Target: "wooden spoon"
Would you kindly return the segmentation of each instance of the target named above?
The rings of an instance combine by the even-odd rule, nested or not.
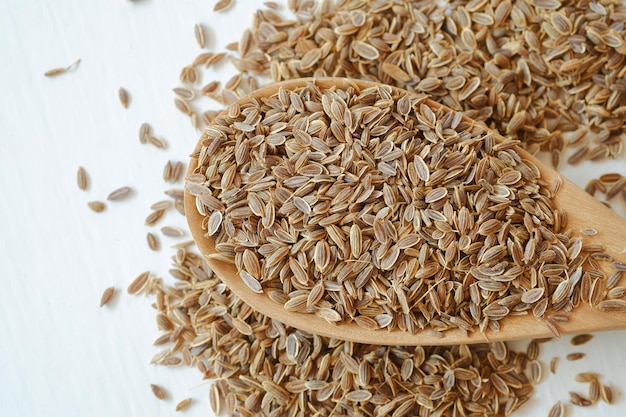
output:
[[[457,329],[446,330],[441,338],[426,330],[414,334],[398,330],[366,330],[353,323],[333,324],[312,314],[288,312],[279,304],[272,301],[263,293],[256,293],[243,283],[234,265],[208,257],[207,262],[219,278],[238,296],[257,311],[290,326],[319,335],[362,343],[382,345],[446,345],[548,337],[555,336],[545,324],[531,314],[520,316],[508,316],[501,320],[501,328],[498,333],[488,330],[484,333],[477,330],[466,335]],[[556,205],[567,212],[568,228],[576,232],[582,229],[595,229],[598,235],[585,237],[585,242],[602,244],[607,253],[617,260],[626,256],[626,221],[568,180],[563,179],[562,188],[554,200]],[[626,329],[626,312],[603,312],[582,302],[570,313],[568,322],[558,323],[559,330],[563,333],[579,333],[615,329]],[[249,102],[250,98],[268,97],[276,93],[281,87],[290,90],[305,86],[307,82],[314,83],[323,89],[335,86],[345,88],[351,86],[362,89],[378,85],[372,82],[335,78],[313,79],[309,78],[272,84],[262,88],[239,100],[240,104]],[[205,256],[216,253],[213,239],[206,238],[202,226],[203,216],[197,212],[194,196],[185,191],[185,211],[192,235],[201,253]],[[532,162],[540,169],[543,179],[550,183],[560,175],[521,148],[515,148],[521,157]],[[191,158],[187,175],[192,174],[197,165],[197,158]],[[425,103],[431,107],[451,111],[437,102],[429,100]],[[496,140],[503,139],[495,132],[491,132]],[[626,284],[622,279],[621,286]],[[465,121],[473,122],[465,117]]]

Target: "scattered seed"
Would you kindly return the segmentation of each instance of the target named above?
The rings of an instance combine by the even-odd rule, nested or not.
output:
[[[196,23],[194,27],[194,32],[196,40],[200,48],[204,48],[205,47],[205,43],[204,30],[201,24],[200,23]]]
[[[558,357],[553,357],[550,362],[550,371],[553,375],[554,374],[556,373],[556,369],[558,362]]]
[[[156,398],[160,399],[158,400],[163,400],[166,398],[166,394],[164,390],[159,386],[155,384],[151,384],[150,386],[152,391]]]
[[[107,287],[102,294],[100,302],[100,307],[101,307],[109,303],[115,294],[115,287]]]
[[[580,406],[588,406],[592,404],[592,403],[589,399],[585,398],[579,394],[578,394],[574,392],[569,392],[570,398],[570,402],[575,405]]]
[[[584,373],[580,373],[576,374],[575,378],[576,382],[585,383],[590,382],[598,378],[598,374],[591,372],[582,372]]]
[[[116,201],[121,200],[126,198],[131,194],[132,190],[130,187],[126,186],[117,189],[113,191],[107,196],[107,200],[112,201]]]
[[[47,71],[44,74],[45,76],[50,77],[59,75],[73,69],[77,68],[80,63],[81,59],[78,59],[73,63],[66,67],[55,68]]]
[[[88,179],[86,171],[82,166],[79,166],[79,167],[77,171],[77,183],[78,187],[82,190],[86,190],[88,187]]]
[[[129,106],[129,95],[126,89],[122,88],[124,87],[119,87],[118,92],[118,97],[121,104],[124,108],[128,108]]]
[[[588,342],[593,338],[593,334],[582,334],[574,336],[571,340],[571,344],[575,346],[582,345]]]
[[[100,201],[91,201],[87,203],[88,207],[93,211],[98,213],[104,211],[106,208],[106,204]]]
[[[569,353],[566,357],[567,360],[572,361],[578,360],[583,358],[584,356],[585,358],[585,353],[577,352],[573,353]]]
[[[550,410],[548,414],[548,417],[564,417],[565,413],[563,404],[559,401],[557,401]]]
[[[163,179],[163,180],[167,182],[170,181],[171,177],[172,169],[171,161],[168,160],[165,165],[163,169],[163,175],[162,173]]]
[[[234,2],[234,0],[218,0],[216,4],[214,6],[213,10],[217,12],[225,10],[231,7]]]
[[[191,398],[187,398],[182,400],[176,405],[175,411],[176,409],[177,413],[179,411],[185,410],[189,406],[192,401],[192,399]]]
[[[613,394],[611,389],[608,385],[600,384],[600,391],[601,397],[604,402],[608,404],[612,404],[613,402]]]
[[[140,292],[145,288],[148,283],[150,276],[150,271],[145,271],[137,276],[127,288],[127,292],[132,295],[136,294]]]
[[[151,126],[147,123],[143,123],[140,127],[139,133],[139,137],[140,143],[144,143],[143,144],[147,143],[151,135]]]
[[[157,236],[149,232],[148,232],[146,237],[149,248],[154,251],[158,250],[160,245]]]
[[[176,227],[170,226],[163,226],[162,228],[161,226],[161,231],[165,236],[172,237],[181,237],[184,235],[184,231],[181,229]]]

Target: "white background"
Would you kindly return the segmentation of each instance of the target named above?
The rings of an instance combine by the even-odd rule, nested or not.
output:
[[[200,20],[207,28],[207,42],[212,51],[221,51],[226,43],[237,40],[260,2],[238,0],[237,7],[219,15],[212,11],[214,0],[140,0],[128,3],[122,0],[2,0],[0,8],[0,416],[49,417],[172,416],[176,402],[189,396],[195,400],[184,415],[210,416],[206,386],[195,369],[173,369],[148,364],[157,349],[151,342],[158,336],[149,299],[129,296],[124,291],[129,282],[145,269],[166,277],[175,240],[161,236],[162,250],[153,253],[146,246],[144,220],[152,203],[165,198],[161,170],[168,159],[186,161],[199,135],[184,116],[173,108],[171,88],[176,86],[180,69],[200,52],[193,35],[193,25]],[[541,358],[547,363],[554,356],[561,356],[557,374],[545,378],[530,402],[514,415],[545,415],[556,400],[567,400],[570,389],[584,394],[587,386],[573,382],[575,372],[595,370],[618,391],[617,404],[571,409],[574,416],[622,416],[626,407],[622,392],[626,389],[626,331],[601,333],[579,350],[569,344],[570,337],[545,344]],[[623,160],[605,166],[587,165],[563,173],[580,184],[599,173],[616,170],[626,175],[626,165]],[[104,199],[111,190],[128,184],[135,192],[127,201],[109,203],[105,213],[92,213],[86,206],[87,201]],[[150,122],[156,134],[168,143],[167,151],[138,143],[138,131],[141,122]],[[69,64],[78,58],[83,60],[75,71],[52,78],[43,77],[45,70]],[[120,290],[113,303],[105,308],[98,308],[101,292],[112,284]],[[76,187],[76,170],[79,165],[86,167],[91,181],[87,193]],[[117,88],[123,85],[131,94],[130,109],[123,109],[117,99]],[[149,387],[152,382],[163,386],[169,394],[167,402],[154,399]],[[586,359],[568,363],[563,356],[576,350],[587,352]],[[173,211],[160,224],[185,225],[184,219]],[[228,79],[228,65],[210,79]]]

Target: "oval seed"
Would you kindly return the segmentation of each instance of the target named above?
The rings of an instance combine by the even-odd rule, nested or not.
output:
[[[100,307],[101,307],[109,303],[115,294],[115,287],[109,287],[104,290],[104,291],[101,297],[100,303]]]
[[[166,394],[164,390],[159,386],[155,384],[151,384],[150,386],[152,391],[156,398],[160,399],[158,400],[163,400],[166,398]]]

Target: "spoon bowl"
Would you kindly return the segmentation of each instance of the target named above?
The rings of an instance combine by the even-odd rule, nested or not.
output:
[[[230,290],[256,311],[288,325],[313,334],[361,343],[384,345],[444,345],[477,343],[534,338],[553,337],[554,333],[540,320],[531,314],[503,317],[499,331],[486,330],[482,332],[477,330],[466,334],[458,329],[450,329],[440,333],[425,331],[411,332],[384,329],[368,330],[353,323],[331,323],[316,315],[286,311],[281,304],[272,301],[265,293],[256,293],[242,281],[235,265],[212,255],[217,254],[214,240],[208,237],[202,227],[205,217],[196,210],[196,197],[185,190],[185,212],[192,235],[199,249],[216,275],[225,283]],[[584,229],[595,229],[596,235],[584,237],[584,242],[602,245],[606,253],[616,260],[626,257],[626,221],[567,179],[562,178],[562,186],[552,201],[567,213],[567,228],[577,234]],[[569,321],[557,323],[562,334],[591,332],[616,329],[626,329],[626,312],[613,312],[601,311],[582,301],[569,314]],[[339,78],[314,79],[310,78],[275,83],[262,88],[239,100],[240,105],[254,98],[270,97],[281,89],[292,90],[313,83],[324,90],[335,86],[344,88],[354,87],[357,91],[378,85],[372,82]],[[549,184],[560,177],[558,173],[521,148],[516,147],[515,151],[524,159],[536,165],[541,173],[541,178]],[[453,111],[440,104],[429,99],[424,102],[433,109]],[[192,156],[187,174],[191,175],[197,167],[198,159]],[[485,133],[490,133],[497,142],[503,139],[499,134],[484,127]],[[482,126],[464,116],[464,121],[475,126]],[[620,285],[626,285],[623,278]],[[201,147],[201,139],[196,150]],[[404,91],[393,87],[395,91]],[[608,276],[612,272],[604,271]]]

